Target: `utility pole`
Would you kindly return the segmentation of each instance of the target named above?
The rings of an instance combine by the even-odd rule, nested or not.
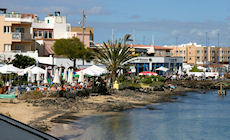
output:
[[[217,44],[218,46],[217,47],[221,46],[220,45],[220,34],[218,32],[217,37],[218,35],[218,40]]]
[[[208,47],[208,32],[206,32],[206,47]]]
[[[133,46],[135,43],[135,28],[133,31]]]
[[[178,43],[178,36],[176,36],[176,46]]]
[[[114,41],[114,29],[112,27],[112,44]]]
[[[82,34],[83,38],[82,36],[83,40],[83,45],[84,43],[84,34],[85,26],[84,28],[85,24],[84,26],[85,22],[85,18],[84,9],[82,12]]]
[[[84,42],[84,37],[85,23],[85,19],[86,17],[84,13],[84,9],[82,12],[82,34],[83,38],[82,36],[83,40],[83,41],[82,41],[85,46]],[[83,60],[82,59],[83,62],[83,66],[84,64],[84,57]]]

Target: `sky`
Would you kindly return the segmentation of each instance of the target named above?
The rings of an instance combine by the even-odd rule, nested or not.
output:
[[[135,40],[135,44],[144,44],[148,45],[152,43],[152,38],[154,38],[155,45],[177,45],[192,42],[204,45],[213,45],[218,46],[218,39],[219,41],[219,46],[230,46],[230,0],[0,0],[0,8],[7,8],[9,12],[14,11],[20,13],[32,13],[38,15],[42,19],[49,14],[54,13],[54,11],[60,11],[62,16],[67,16],[67,21],[73,26],[81,26],[77,23],[81,20],[81,13],[84,8],[87,17],[86,20],[86,26],[93,27],[95,32],[95,42],[98,43],[112,39],[112,29],[113,31],[113,39],[120,39],[127,33],[132,34],[132,36]]]

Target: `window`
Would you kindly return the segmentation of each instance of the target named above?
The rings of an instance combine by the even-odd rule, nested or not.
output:
[[[52,32],[49,32],[49,38],[52,39]]]
[[[66,27],[67,32],[70,32],[70,26],[67,25],[67,29]]]
[[[205,54],[207,53],[206,49],[205,52],[204,50]]]
[[[230,54],[230,51],[228,51],[228,54]]]
[[[44,38],[48,39],[52,39],[52,32],[49,31],[45,31],[44,36]]]
[[[14,46],[14,50],[18,50],[25,51],[25,45],[19,44],[15,44]]]
[[[42,39],[43,33],[42,31],[38,31],[38,37],[41,37]]]
[[[191,60],[191,57],[188,59]]]
[[[28,51],[29,51],[33,50],[31,49],[31,45],[28,45]]]
[[[186,58],[187,57],[184,57],[184,61]]]
[[[34,37],[37,38],[42,38],[43,36],[43,32],[41,31],[35,31],[34,33]]]
[[[200,57],[197,57],[197,61],[200,61]]]
[[[212,50],[212,54],[215,54],[215,52],[216,51]]]
[[[184,51],[184,55],[186,53],[185,49]]]
[[[48,25],[49,24],[49,20],[47,20]]]
[[[11,51],[11,45],[9,44],[4,44],[4,51]]]
[[[182,54],[182,50],[181,49],[180,54]]]
[[[11,33],[10,26],[4,26],[4,33],[10,33],[10,31]]]
[[[176,53],[178,53],[178,50],[176,50]]]
[[[25,29],[21,27],[16,27],[18,28],[14,28],[14,32],[16,32],[25,33]]]
[[[201,53],[200,52],[200,50],[197,50],[197,54]]]

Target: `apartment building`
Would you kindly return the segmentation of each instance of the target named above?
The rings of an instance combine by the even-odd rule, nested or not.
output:
[[[171,51],[170,51],[172,56],[177,57],[182,57],[183,58],[183,62],[186,63],[187,61],[187,53],[186,46],[185,45],[182,45],[178,46],[169,46],[170,49],[171,47]]]
[[[94,47],[94,29],[91,27],[81,28],[83,27],[71,27],[71,33],[70,37],[73,38],[71,37],[76,37],[80,39],[84,44],[86,47]]]
[[[189,44],[185,44],[177,46],[166,46],[173,49],[170,51],[172,52],[172,56],[177,57],[183,57],[183,62],[186,63],[194,65],[198,65],[217,64],[229,64],[230,56],[230,47],[220,47],[210,46],[208,47],[196,44],[197,43],[187,43]]]
[[[172,56],[172,53],[170,52],[172,49],[173,48],[159,46],[151,45],[133,45],[133,50],[134,48],[135,54],[137,54],[139,56],[147,55],[150,56],[155,56],[159,57]]]
[[[66,18],[65,16],[61,16],[61,12],[57,11],[53,14],[49,14],[48,17],[45,17],[44,21],[39,20],[39,18],[35,17],[32,24],[33,32],[33,36],[36,41],[36,47],[39,51],[39,56],[49,56],[50,54],[54,54],[53,49],[53,45],[57,39],[66,38],[64,39],[76,37],[80,39],[85,45],[87,47],[93,46],[93,42],[94,36],[93,28],[88,28],[87,26],[84,30],[84,35],[81,27],[71,27],[71,23],[67,23]],[[83,40],[84,37],[84,42]]]
[[[13,12],[12,13],[8,13],[7,14],[6,9],[0,9],[0,52],[11,52],[11,51],[15,52],[19,52],[34,51],[35,49],[34,45],[34,41],[32,35],[31,29],[32,23],[34,16],[33,14],[21,14]]]

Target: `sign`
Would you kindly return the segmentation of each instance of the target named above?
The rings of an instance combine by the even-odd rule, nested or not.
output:
[[[16,95],[14,94],[0,94],[0,98],[5,99],[11,98],[12,99],[16,97]]]
[[[24,70],[22,69],[21,68],[18,72],[18,76],[23,76],[24,74]]]

